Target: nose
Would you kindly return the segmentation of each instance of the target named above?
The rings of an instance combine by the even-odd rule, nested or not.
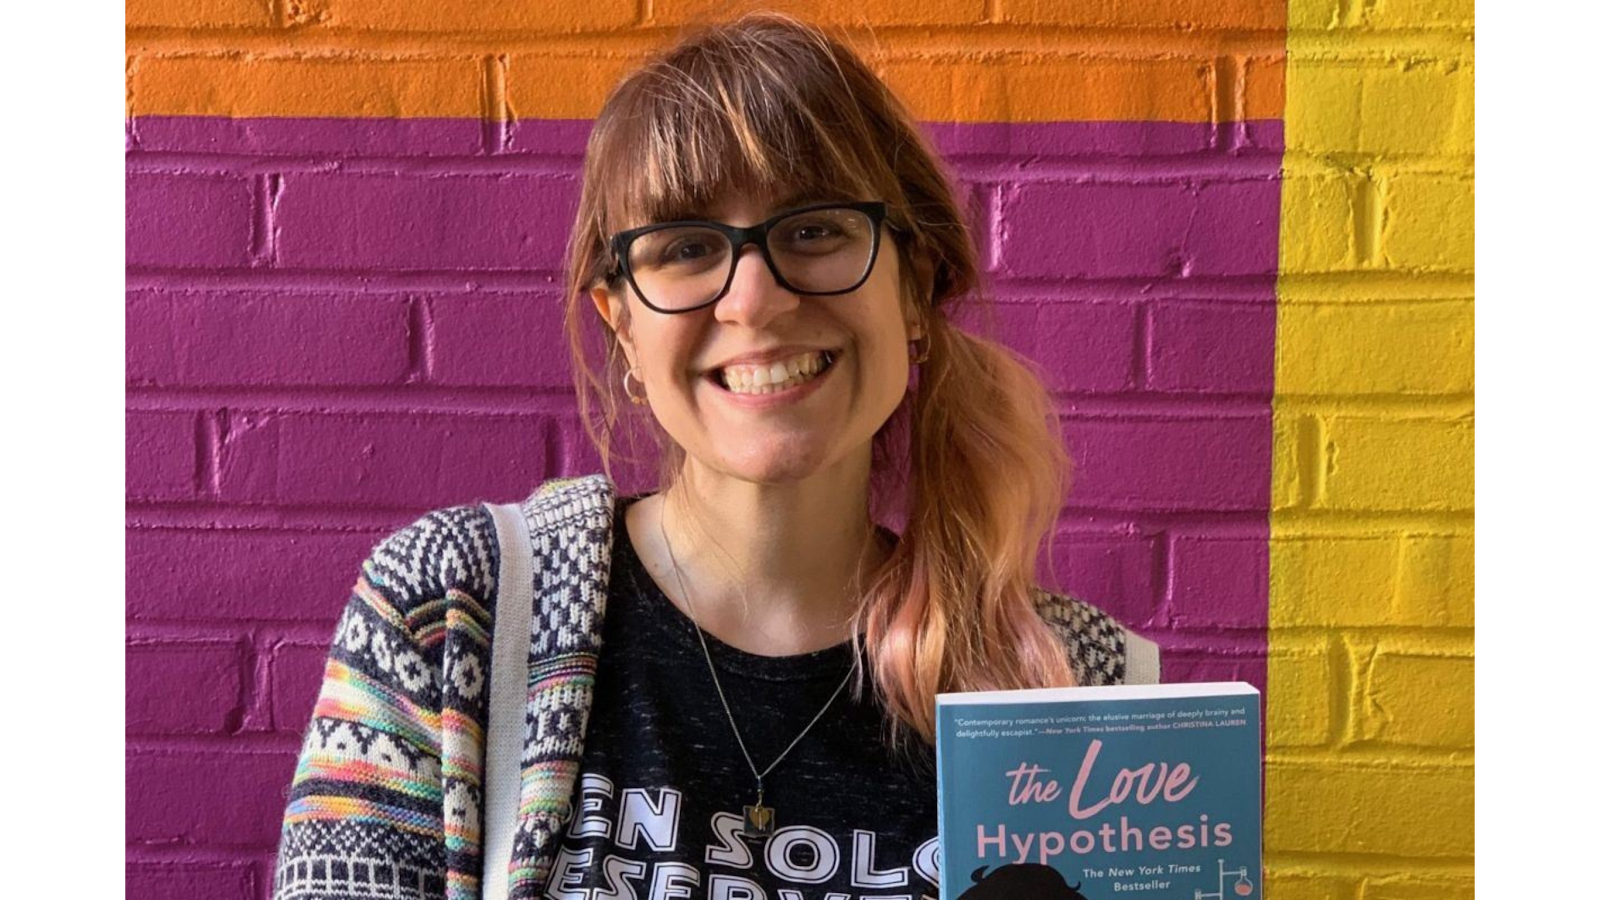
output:
[[[759,247],[751,244],[742,247],[728,291],[714,306],[716,318],[720,321],[741,324],[751,328],[763,328],[773,319],[798,307],[802,298],[779,285]]]

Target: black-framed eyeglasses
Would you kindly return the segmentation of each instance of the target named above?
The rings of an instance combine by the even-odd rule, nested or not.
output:
[[[744,245],[756,244],[778,284],[796,294],[820,296],[843,294],[857,289],[868,279],[879,251],[881,226],[888,212],[884,201],[816,203],[784,211],[759,224],[743,228],[708,220],[688,220],[657,223],[616,233],[609,240],[615,266],[611,276],[623,275],[647,307],[661,313],[682,313],[704,308],[721,299],[729,291]]]

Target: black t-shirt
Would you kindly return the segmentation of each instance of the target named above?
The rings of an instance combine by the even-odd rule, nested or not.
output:
[[[623,497],[616,518],[609,596],[591,715],[569,824],[545,891],[550,898],[706,898],[710,900],[913,900],[938,896],[937,806],[932,749],[919,742],[913,755],[891,753],[884,742],[885,714],[872,698],[870,669],[860,702],[852,698],[854,676],[815,725],[765,778],[765,806],[776,812],[772,837],[752,839],[743,834],[743,806],[756,803],[756,779],[740,750],[712,680],[693,622],[665,596],[641,563],[627,533],[623,511],[640,497]],[[706,633],[706,643],[756,770],[764,770],[821,710],[851,667],[852,651],[848,641],[811,653],[771,658],[741,651]]]

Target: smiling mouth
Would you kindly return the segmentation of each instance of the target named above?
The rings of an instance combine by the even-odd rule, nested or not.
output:
[[[821,362],[816,371],[808,373],[803,372],[791,375],[782,382],[754,385],[747,382],[736,388],[730,386],[725,369],[719,368],[709,371],[706,376],[711,382],[723,390],[733,394],[744,396],[755,396],[787,392],[816,379],[827,373],[837,361],[839,354],[838,350],[826,350],[820,352]]]

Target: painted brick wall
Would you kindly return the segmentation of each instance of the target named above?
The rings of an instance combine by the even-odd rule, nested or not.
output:
[[[806,5],[812,20],[846,27],[955,164],[984,249],[1005,341],[1037,361],[1068,416],[1068,441],[1082,471],[1056,545],[1061,586],[1108,608],[1164,644],[1168,680],[1248,679],[1269,690],[1268,879],[1273,897],[1391,898],[1471,895],[1471,14],[1439,3],[1285,7],[1267,0],[1153,2],[862,1]],[[266,898],[279,816],[332,627],[362,557],[383,534],[440,505],[520,498],[541,478],[596,469],[576,430],[557,333],[558,254],[569,225],[583,138],[605,90],[642,55],[720,4],[660,0],[428,5],[368,0],[130,0],[128,12],[128,350],[127,862],[129,897]]]
[[[1470,1],[1291,2],[1275,402],[1267,831],[1273,900],[1465,900],[1474,894],[1473,385],[1473,13]]]

